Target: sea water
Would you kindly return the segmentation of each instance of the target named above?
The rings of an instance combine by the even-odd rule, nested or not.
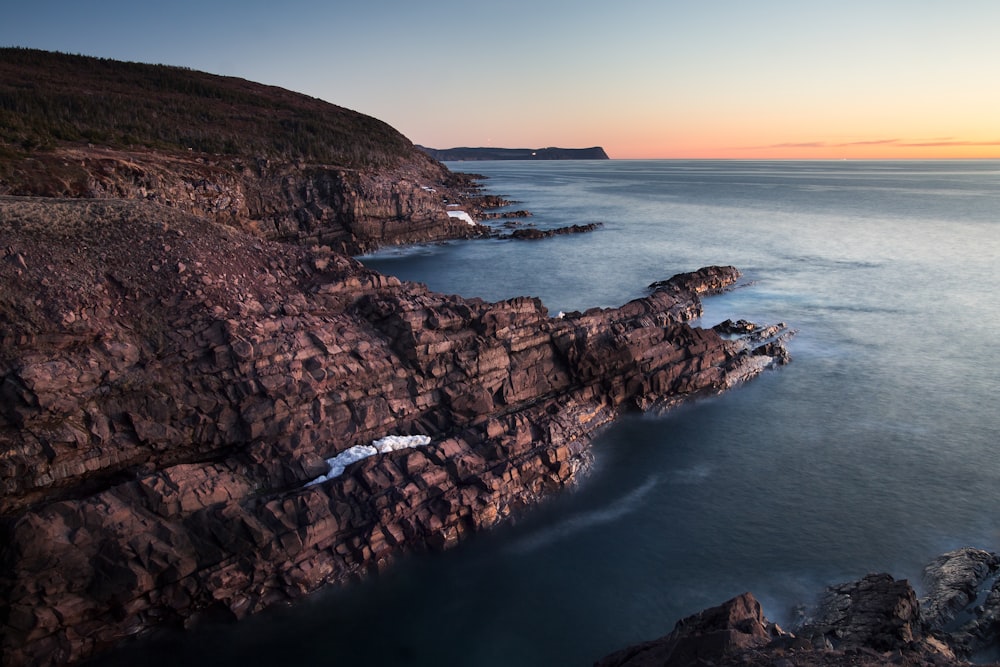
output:
[[[176,665],[588,665],[610,651],[667,633],[679,618],[749,590],[761,600],[769,618],[788,625],[824,586],[883,570],[910,579],[919,592],[921,565],[946,550],[965,545],[1000,550],[1000,409],[1000,270],[1000,161],[887,162],[585,161],[450,163],[452,169],[483,174],[487,191],[509,197],[534,215],[520,222],[543,229],[600,221],[597,232],[532,241],[484,240],[392,249],[361,259],[370,267],[447,292],[496,300],[521,295],[539,296],[552,313],[621,304],[644,293],[647,284],[708,264],[733,264],[744,272],[744,287],[705,301],[704,327],[728,318],[787,324],[799,332],[789,345],[793,362],[732,391],[655,417],[638,415],[622,419],[597,438],[594,469],[579,485],[496,529],[473,537],[451,552],[404,557],[382,574],[231,625],[210,625],[120,652],[104,662]]]

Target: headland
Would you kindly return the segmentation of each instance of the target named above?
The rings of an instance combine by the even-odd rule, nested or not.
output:
[[[524,297],[496,303],[445,295],[368,270],[349,255],[386,245],[474,237],[490,233],[475,218],[504,201],[481,195],[474,179],[454,174],[376,120],[283,90],[192,71],[14,49],[0,50],[0,94],[17,103],[5,105],[0,170],[0,527],[0,622],[3,665],[76,663],[161,623],[184,624],[208,609],[239,617],[378,570],[406,551],[447,548],[573,482],[588,468],[590,440],[599,429],[625,411],[658,409],[728,389],[788,360],[785,327],[748,325],[740,336],[692,326],[705,296],[739,286],[739,270],[723,266],[675,276],[623,306],[551,316],[537,299]],[[31,112],[50,103],[55,109],[40,122]]]

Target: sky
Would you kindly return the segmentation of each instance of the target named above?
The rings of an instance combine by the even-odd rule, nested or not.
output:
[[[19,46],[142,62],[176,65],[280,86],[379,118],[395,127],[415,143],[431,147],[486,146],[518,148],[603,146],[612,158],[860,159],[1000,158],[1000,3],[996,0],[615,0],[423,0],[249,0],[231,1],[5,0],[0,23],[0,46]]]

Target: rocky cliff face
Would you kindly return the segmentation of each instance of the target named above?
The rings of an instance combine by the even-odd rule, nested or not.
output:
[[[474,215],[480,210],[471,179],[452,173],[416,152],[410,161],[383,170],[361,170],[277,159],[228,157],[204,154],[75,146],[65,146],[33,155],[10,166],[13,173],[6,184],[0,180],[0,194],[52,197],[122,198],[164,205],[249,232],[266,239],[323,245],[347,254],[365,253],[381,246],[472,237],[485,234],[485,229],[448,216],[448,205],[458,203]]]
[[[315,98],[245,80],[184,69],[22,49],[0,48],[0,195],[131,199],[160,204],[273,239],[323,245],[352,255],[384,245],[469,237],[484,231],[448,215],[448,206],[459,202],[475,209],[476,202],[467,198],[472,181],[448,171],[384,122]]]
[[[739,274],[732,267],[715,267],[657,284],[648,296],[621,306],[552,318],[537,300],[524,298],[497,303],[440,295],[367,270],[352,259],[325,248],[279,243],[212,221],[242,210],[265,210],[262,197],[231,184],[219,201],[192,191],[181,207],[177,182],[165,189],[147,163],[139,164],[128,197],[158,200],[170,191],[170,206],[125,200],[0,198],[0,482],[4,540],[0,581],[3,664],[51,664],[78,660],[157,623],[180,621],[205,608],[222,608],[238,617],[382,566],[403,550],[444,548],[570,482],[587,466],[589,437],[623,410],[645,409],[724,389],[786,359],[780,328],[743,327],[743,339],[688,325],[700,312],[700,295],[735,285]],[[367,456],[336,477],[328,460],[388,435],[429,436],[429,445]],[[371,207],[393,207],[395,199],[364,196]],[[310,238],[302,226],[287,229],[295,238]],[[323,175],[306,178],[322,192]],[[108,169],[122,169],[120,153]]]

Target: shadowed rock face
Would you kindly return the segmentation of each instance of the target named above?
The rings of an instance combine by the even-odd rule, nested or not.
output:
[[[713,664],[754,648],[766,646],[774,639],[789,635],[764,617],[760,604],[751,593],[745,593],[716,607],[710,608],[679,621],[673,632],[663,638],[628,648],[606,657],[598,662],[596,667],[684,667],[701,664]]]
[[[625,306],[551,318],[538,300],[523,298],[496,303],[443,295],[372,272],[331,250],[275,243],[166,207],[120,200],[0,199],[0,465],[0,512],[5,519],[0,590],[4,664],[63,662],[80,659],[157,623],[183,620],[201,609],[222,607],[238,617],[382,566],[403,550],[444,548],[572,481],[589,463],[588,442],[596,430],[624,410],[661,406],[728,387],[786,359],[779,328],[765,330],[770,340],[730,339],[686,323],[700,314],[699,294],[732,287],[740,274],[732,267],[717,267],[675,278]],[[430,445],[366,458],[327,482],[307,484],[329,471],[325,459],[385,435],[430,435]]]
[[[922,616],[929,629],[947,637],[958,654],[968,655],[996,646],[1000,630],[1000,555],[977,548],[963,547],[941,555],[924,568],[923,578],[927,593],[921,600]],[[978,599],[980,595],[985,595],[981,603]]]
[[[468,200],[471,179],[451,172],[418,149],[399,132],[377,119],[281,88],[186,69],[13,48],[0,49],[0,195],[129,199],[160,204],[251,232],[264,238],[323,245],[353,255],[379,246],[475,236],[486,230],[448,217],[447,206],[458,203],[474,216],[476,202]]]

